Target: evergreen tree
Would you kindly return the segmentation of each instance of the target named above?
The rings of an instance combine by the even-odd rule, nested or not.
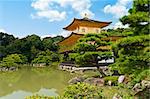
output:
[[[123,73],[129,74],[134,73],[136,74],[146,69],[148,69],[148,64],[150,60],[149,56],[150,54],[150,50],[149,46],[150,38],[148,34],[147,36],[149,29],[149,19],[148,15],[149,11],[148,12],[149,4],[148,0],[134,0],[133,5],[133,6],[129,11],[130,14],[121,18],[121,22],[124,24],[129,24],[129,27],[134,31],[134,35],[132,37],[128,37],[123,39],[115,44],[113,47],[114,52],[117,54],[117,60],[115,64],[113,64],[113,67],[119,69],[120,72]]]

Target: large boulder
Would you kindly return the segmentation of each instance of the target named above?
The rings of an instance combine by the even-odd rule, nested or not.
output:
[[[84,80],[85,83],[92,84],[94,83],[94,79],[96,78],[88,78]]]
[[[98,86],[104,86],[104,82],[105,83],[103,79],[99,78],[86,78],[88,79],[84,80],[85,83],[92,84]]]
[[[143,90],[141,85],[142,84],[138,83],[137,84],[136,83],[132,89],[133,91],[137,93],[138,92]]]
[[[84,77],[76,77],[74,78],[73,78],[67,82],[70,84],[75,84],[79,82],[82,82],[86,79]]]
[[[16,71],[18,69],[15,67],[11,67],[10,66],[9,71]]]
[[[123,83],[124,79],[125,81],[125,77],[126,76],[122,75],[120,77],[119,75],[118,82],[119,83]]]
[[[143,88],[150,88],[150,81],[142,80],[141,84]]]
[[[97,78],[95,79],[94,80],[94,85],[99,86],[104,86],[105,81],[103,79]]]
[[[139,83],[135,84],[133,88],[131,89],[136,93],[137,93],[146,89],[149,89],[150,87],[150,81],[142,80],[141,83]]]

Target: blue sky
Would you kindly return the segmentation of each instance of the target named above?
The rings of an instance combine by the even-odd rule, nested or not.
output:
[[[108,27],[106,28],[127,27],[122,25],[119,21],[119,18],[127,14],[128,9],[131,8],[132,2],[132,0],[0,0],[0,31],[9,33],[14,35],[17,37],[24,37],[28,35],[34,34],[38,35],[42,37],[47,36],[52,36],[61,35],[66,36],[70,33],[68,32],[63,30],[62,28],[71,23],[74,17],[75,18],[83,18],[84,14],[87,13],[89,18],[96,20],[103,21],[112,21],[113,23]]]

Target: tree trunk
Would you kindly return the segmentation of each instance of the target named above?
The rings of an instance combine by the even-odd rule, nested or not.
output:
[[[97,69],[102,76],[103,77],[105,77],[106,76],[102,69],[98,67],[100,66],[97,65]]]

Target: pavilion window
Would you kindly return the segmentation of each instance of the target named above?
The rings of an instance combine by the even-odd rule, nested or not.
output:
[[[99,33],[99,31],[100,30],[96,29],[96,33]]]
[[[85,32],[85,28],[82,28],[82,32]]]

